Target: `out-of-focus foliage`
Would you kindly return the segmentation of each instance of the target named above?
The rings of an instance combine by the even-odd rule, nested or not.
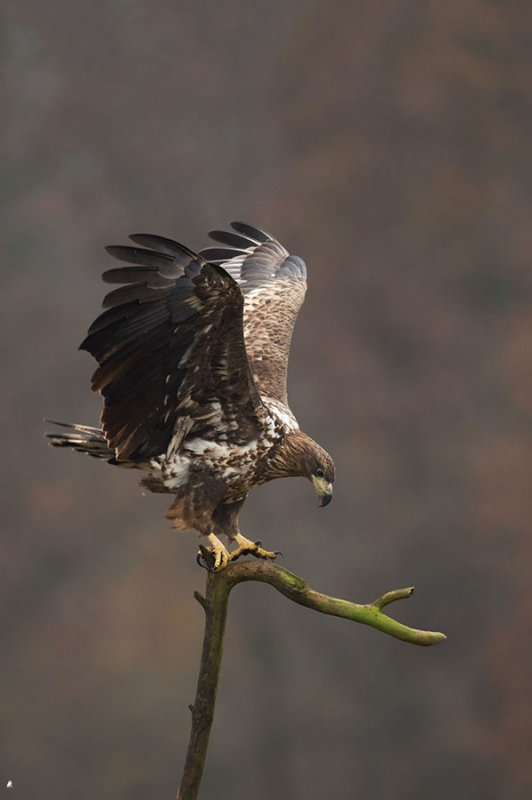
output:
[[[449,642],[427,652],[304,610],[260,586],[240,586],[233,596],[217,713],[203,796],[227,798],[472,798],[518,800],[530,797],[532,776],[530,721],[531,404],[531,163],[530,65],[532,18],[528,4],[503,0],[433,3],[322,0],[294,2],[81,2],[22,0],[4,7],[3,182],[2,339],[3,494],[0,764],[21,798],[113,800],[173,796],[184,754],[204,620],[191,592],[202,585],[193,534],[173,534],[164,518],[167,498],[141,495],[133,474],[44,446],[42,416],[95,424],[101,403],[89,391],[90,359],[76,350],[104,295],[98,276],[108,263],[101,248],[143,229],[203,246],[205,231],[239,217],[270,229],[309,265],[310,291],[296,330],[290,377],[291,403],[303,426],[337,457],[338,476],[334,501],[325,511],[317,508],[311,487],[298,480],[264,486],[247,503],[243,531],[286,554],[283,562],[326,592],[365,601],[391,588],[416,583],[417,595],[398,613],[411,624],[445,630]]]

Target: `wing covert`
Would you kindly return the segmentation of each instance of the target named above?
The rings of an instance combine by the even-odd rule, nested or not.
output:
[[[276,399],[288,407],[287,390],[287,373],[290,345],[295,322],[306,292],[306,267],[303,259],[292,255],[268,232],[241,222],[232,222],[232,231],[211,231],[209,236],[223,245],[203,249],[199,253],[211,263],[223,267],[239,285],[244,297],[244,333],[246,349],[253,378],[261,394]]]

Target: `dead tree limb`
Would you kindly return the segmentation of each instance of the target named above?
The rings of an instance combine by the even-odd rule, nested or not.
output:
[[[410,597],[413,593],[413,587],[388,592],[369,604],[360,604],[328,596],[314,590],[301,578],[276,564],[266,561],[254,560],[231,564],[218,573],[208,573],[205,597],[196,592],[195,597],[205,610],[206,619],[200,670],[195,701],[191,707],[192,719],[191,733],[182,777],[176,800],[196,800],[203,771],[214,711],[223,647],[225,626],[229,596],[232,588],[239,583],[252,580],[270,584],[290,600],[322,613],[338,616],[370,626],[407,643],[428,646],[440,643],[446,639],[443,633],[418,630],[405,625],[384,614],[381,609],[393,602]]]

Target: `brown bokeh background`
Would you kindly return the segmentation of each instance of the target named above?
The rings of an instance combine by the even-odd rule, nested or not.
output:
[[[424,3],[405,0],[218,2],[20,0],[4,8],[4,101],[2,320],[2,513],[0,779],[13,781],[17,798],[128,800],[174,796],[184,756],[202,634],[202,611],[191,595],[205,580],[195,563],[195,535],[173,533],[163,516],[169,499],[141,493],[134,474],[44,446],[42,417],[96,423],[101,403],[87,388],[93,362],[76,348],[99,308],[104,289],[98,275],[109,263],[101,249],[136,231],[161,233],[201,248],[207,230],[240,218],[270,229],[309,266],[310,289],[293,341],[289,396],[303,427],[333,453],[339,469],[334,502],[321,511],[308,484],[295,480],[274,483],[254,493],[245,508],[243,531],[284,552],[284,563],[324,592],[365,602],[389,589],[416,584],[416,596],[392,612],[414,626],[445,630],[450,640],[436,649],[416,649],[364,628],[298,608],[262,585],[239,586],[232,600],[218,705],[202,796],[238,800],[350,798],[523,800],[532,796],[530,539],[532,450],[531,177],[531,6],[512,0]]]

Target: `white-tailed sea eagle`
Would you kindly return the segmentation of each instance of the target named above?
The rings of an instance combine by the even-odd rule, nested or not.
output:
[[[75,424],[66,426],[70,432],[48,434],[52,446],[73,448],[116,465],[139,468],[146,474],[141,483],[152,491],[170,493],[176,497],[167,514],[177,529],[194,529],[209,540],[207,567],[217,570],[246,552],[267,559],[277,555],[239,534],[238,514],[251,488],[276,478],[302,475],[313,482],[322,506],[330,502],[335,472],[332,457],[300,429],[288,405],[286,385],[289,348],[295,321],[306,291],[305,261],[291,254],[267,232],[243,223],[233,222],[231,231],[213,231],[209,236],[222,245],[195,252],[170,239],[141,233],[130,237],[136,246],[110,246],[106,251],[129,266],[107,270],[103,275],[104,282],[122,285],[106,295],[102,305],[106,310],[94,321],[80,347],[93,355],[100,365],[92,377],[92,388],[103,395],[102,429]],[[230,552],[218,537],[222,534],[234,548]]]

